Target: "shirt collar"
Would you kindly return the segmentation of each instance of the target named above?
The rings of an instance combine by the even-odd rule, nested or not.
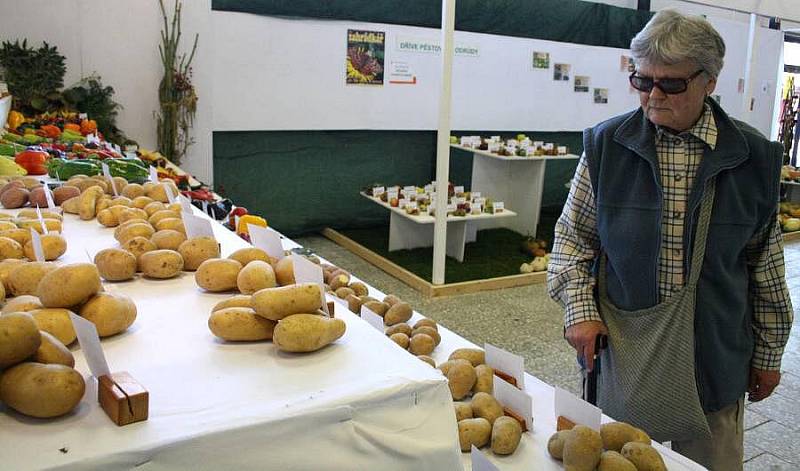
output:
[[[711,108],[706,102],[703,112],[697,122],[688,130],[679,134],[682,135],[691,135],[708,145],[714,151],[717,141],[717,128],[715,119]],[[656,141],[659,142],[664,136],[677,137],[675,134],[665,128],[656,125]]]

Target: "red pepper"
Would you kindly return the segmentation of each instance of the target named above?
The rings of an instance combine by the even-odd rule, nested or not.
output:
[[[39,128],[44,133],[44,137],[56,139],[61,135],[61,130],[57,126],[51,125],[44,125]]]
[[[30,147],[24,151],[17,154],[15,158],[15,162],[26,170],[31,175],[42,175],[47,174],[47,170],[46,163],[49,158],[49,154],[37,147]]]

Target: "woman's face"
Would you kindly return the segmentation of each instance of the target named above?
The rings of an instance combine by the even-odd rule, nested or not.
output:
[[[649,120],[657,125],[662,126],[678,131],[684,131],[690,128],[696,123],[702,112],[705,98],[713,92],[717,80],[704,72],[690,81],[686,91],[678,94],[667,94],[655,86],[649,93],[639,91],[640,103]],[[637,68],[637,75],[651,77],[655,80],[670,78],[686,79],[699,70],[698,66],[690,61],[670,65],[656,65],[644,63],[639,64]]]

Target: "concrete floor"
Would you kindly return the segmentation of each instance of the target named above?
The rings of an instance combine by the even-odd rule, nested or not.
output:
[[[300,244],[315,251],[333,263],[357,275],[385,293],[393,293],[409,303],[419,312],[433,319],[467,339],[479,345],[488,342],[523,356],[526,363],[526,371],[553,385],[578,393],[580,386],[580,375],[573,349],[562,339],[562,309],[548,297],[544,284],[452,297],[429,299],[377,268],[323,237],[311,236],[295,239]],[[745,471],[800,470],[800,329],[794,328],[783,358],[781,383],[771,397],[760,403],[747,403],[745,417]],[[800,307],[800,242],[786,245],[785,254],[787,269],[787,279],[795,307]]]

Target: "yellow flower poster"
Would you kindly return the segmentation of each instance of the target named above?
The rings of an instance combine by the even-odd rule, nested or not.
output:
[[[346,84],[383,85],[384,73],[385,33],[378,31],[348,30],[346,69]]]

